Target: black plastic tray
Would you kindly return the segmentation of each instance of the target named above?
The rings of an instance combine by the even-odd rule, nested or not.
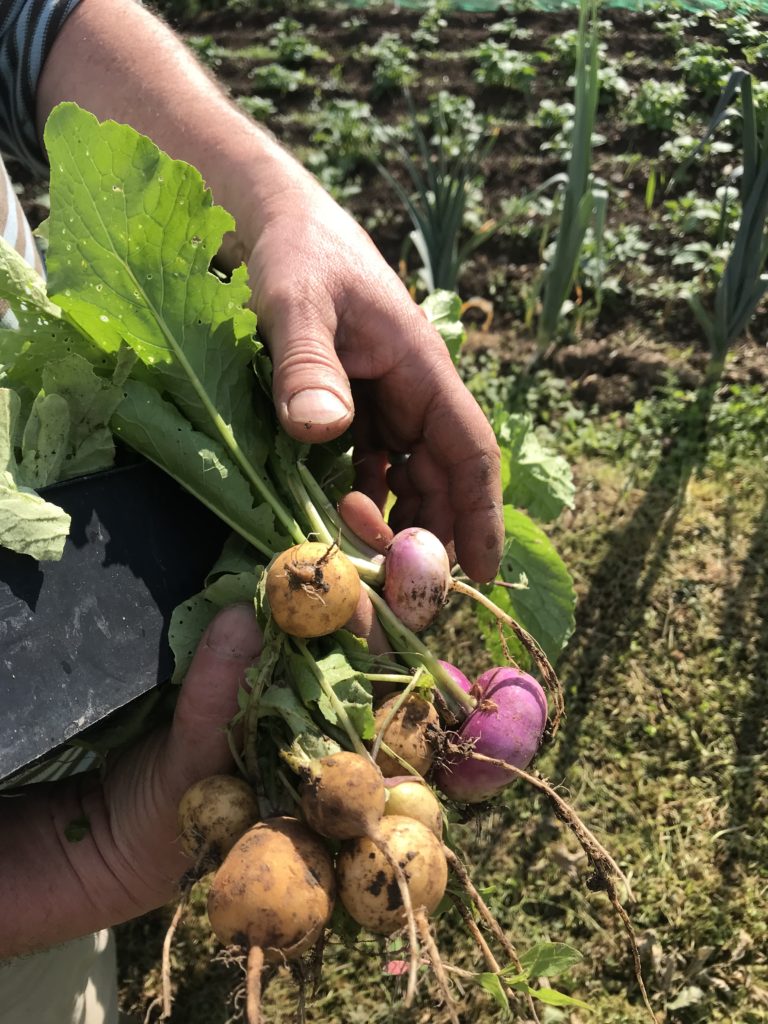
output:
[[[205,577],[220,552],[229,528],[163,472],[147,462],[138,463],[54,485],[41,492],[72,515],[72,528],[60,562],[43,562],[0,548],[0,779],[6,778],[167,679],[174,668],[166,634],[171,613],[178,604],[201,589]]]

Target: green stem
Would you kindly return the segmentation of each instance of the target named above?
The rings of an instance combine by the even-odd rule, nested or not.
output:
[[[372,588],[363,581],[362,585],[370,597],[382,626],[393,645],[406,663],[414,667],[424,666],[433,678],[438,688],[445,697],[457,703],[469,713],[476,707],[476,701],[461,688],[416,634],[407,628],[389,607],[384,599]]]
[[[243,715],[243,734],[244,760],[248,778],[252,783],[258,778],[258,753],[255,742],[259,716],[259,701],[264,690],[271,678],[282,651],[283,636],[270,618],[264,631],[264,641],[263,648],[256,667],[250,670],[252,682]]]
[[[363,672],[362,675],[366,680],[373,682],[391,682],[400,684],[407,683],[411,680],[412,676],[401,673],[367,673]]]
[[[333,509],[309,471],[299,462],[296,469],[283,470],[283,475],[294,499],[306,518],[312,531],[320,542],[330,545],[336,543],[351,561],[361,578],[374,585],[382,585],[384,576],[383,565],[373,562],[361,555],[358,548],[343,542],[344,525]]]
[[[414,673],[408,684],[397,697],[393,702],[392,706],[383,721],[376,735],[371,751],[371,756],[375,762],[387,730],[415,687],[420,677],[426,673],[426,669],[421,665]]]
[[[356,752],[367,759],[370,759],[370,755],[347,713],[346,709],[337,696],[332,686],[328,683],[304,641],[294,637],[296,644],[309,665],[313,673]]]
[[[168,343],[169,347],[198,395],[202,404],[220,436],[251,484],[272,509],[289,534],[297,543],[305,539],[299,525],[285,508],[267,480],[262,477],[242,451],[231,427],[218,412],[181,346],[166,325],[162,316],[153,310],[157,321]],[[137,289],[141,288],[136,281]]]
[[[324,493],[321,487],[304,463],[300,462],[298,466],[298,473],[307,492],[316,506],[320,509],[326,521],[334,527],[338,533],[339,545],[346,555],[351,557],[369,561],[379,553],[360,540],[346,525]]]

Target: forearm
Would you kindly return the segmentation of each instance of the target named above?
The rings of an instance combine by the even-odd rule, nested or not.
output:
[[[107,803],[100,781],[92,776],[81,776],[64,782],[31,787],[19,796],[0,796],[0,960],[48,948],[75,937],[128,920],[168,901],[174,893],[174,882],[186,866],[170,833],[159,840],[168,849],[165,857],[158,855],[158,838],[153,836],[152,845],[157,871],[142,871]],[[143,841],[136,835],[136,845]]]
[[[61,29],[43,70],[37,90],[37,116],[40,133],[51,110],[59,101],[72,100],[102,119],[108,118],[131,124],[175,158],[186,160],[200,170],[216,201],[232,213],[238,226],[237,239],[227,239],[228,263],[246,259],[268,215],[271,201],[291,190],[316,190],[313,179],[275,140],[236,108],[182,43],[159,20],[131,0],[82,0]]]

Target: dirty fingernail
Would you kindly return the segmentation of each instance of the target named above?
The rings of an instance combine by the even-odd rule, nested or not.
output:
[[[349,416],[351,410],[337,395],[324,389],[309,388],[295,394],[288,403],[288,415],[294,422],[303,424],[308,427],[316,424],[321,425],[329,425]]]

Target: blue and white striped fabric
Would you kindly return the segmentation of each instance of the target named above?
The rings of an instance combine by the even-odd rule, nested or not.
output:
[[[47,165],[38,136],[35,114],[36,95],[38,79],[57,33],[79,0],[0,0],[0,127],[0,150],[4,155],[13,157],[38,174],[47,174]]]

